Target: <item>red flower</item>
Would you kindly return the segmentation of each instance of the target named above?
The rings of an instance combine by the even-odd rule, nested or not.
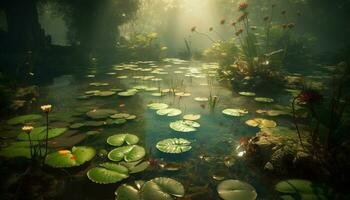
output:
[[[238,36],[243,33],[243,29],[238,29],[240,30],[236,31],[235,35]]]
[[[75,155],[73,155],[69,158],[72,160],[76,160],[77,158],[77,156]]]
[[[317,103],[323,100],[323,96],[316,91],[311,89],[309,90],[305,90],[301,91],[297,97],[296,98],[300,104],[308,104]]]
[[[239,4],[239,11],[245,11],[248,7],[248,3],[244,2],[243,2]]]
[[[237,22],[240,22],[247,18],[248,14],[248,12],[245,12],[243,13],[238,17]]]

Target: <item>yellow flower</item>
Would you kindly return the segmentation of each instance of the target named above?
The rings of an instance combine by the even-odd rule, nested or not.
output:
[[[72,152],[68,150],[60,150],[57,152],[61,155],[64,155],[69,154]]]
[[[33,126],[24,126],[22,127],[22,131],[23,131],[29,134],[33,129]]]
[[[43,105],[41,106],[41,110],[47,113],[51,111],[52,105],[48,104],[49,105]]]

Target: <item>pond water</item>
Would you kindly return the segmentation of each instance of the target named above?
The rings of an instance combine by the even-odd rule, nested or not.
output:
[[[258,117],[274,120],[279,126],[291,128],[292,124],[289,116],[276,116],[272,117],[257,113],[256,110],[280,109],[288,107],[291,96],[287,93],[282,95],[264,91],[256,91],[256,97],[266,97],[274,99],[274,103],[255,102],[254,97],[244,96],[237,93],[251,91],[235,91],[229,83],[217,81],[216,70],[219,66],[215,63],[205,63],[197,61],[186,61],[175,59],[166,59],[160,62],[135,62],[110,66],[93,65],[84,74],[66,75],[55,78],[52,84],[40,88],[41,94],[39,105],[48,103],[52,104],[53,108],[50,118],[50,126],[65,127],[79,122],[92,121],[84,113],[96,109],[114,109],[121,113],[128,113],[136,116],[135,120],[128,120],[125,124],[93,127],[81,127],[74,132],[75,135],[85,134],[89,131],[99,131],[97,135],[89,136],[77,144],[69,139],[53,139],[49,144],[52,150],[59,150],[52,147],[70,148],[68,142],[78,146],[90,146],[96,149],[99,155],[104,150],[109,151],[114,148],[106,143],[106,139],[112,135],[120,133],[129,133],[137,135],[140,139],[139,145],[146,149],[146,159],[153,159],[153,164],[145,171],[132,175],[119,183],[104,185],[94,183],[87,178],[86,173],[89,169],[103,162],[108,161],[106,157],[97,156],[91,161],[75,169],[67,169],[66,173],[53,170],[59,176],[64,179],[64,183],[60,189],[63,193],[59,199],[111,199],[115,198],[114,192],[121,183],[130,183],[136,180],[149,180],[156,177],[169,177],[181,182],[184,186],[187,194],[195,194],[190,199],[220,199],[216,191],[217,186],[223,179],[236,179],[244,181],[255,187],[259,199],[275,199],[274,184],[280,180],[262,175],[261,170],[249,165],[245,160],[245,151],[239,147],[241,138],[253,136],[259,132],[259,128],[246,125],[244,121]],[[184,138],[191,142],[192,150],[179,154],[169,154],[161,152],[156,148],[157,142],[169,138]],[[185,114],[197,114],[201,116],[197,121],[201,126],[194,132],[178,132],[171,129],[168,124],[182,119]],[[156,111],[146,107],[151,103],[163,103],[182,111],[181,115],[171,117],[157,115]],[[248,114],[238,117],[224,115],[222,111],[228,108],[248,110]],[[85,96],[87,91],[93,90],[108,91],[118,91],[114,95],[102,97],[98,96]],[[196,96],[209,98],[210,94],[217,97],[218,101],[215,107],[209,106],[208,102],[200,102],[195,100]],[[118,96],[118,92],[132,88],[140,89],[133,96],[127,97]],[[182,97],[170,92],[163,93],[159,96],[158,92],[166,89],[176,89],[176,93],[181,92],[190,93]],[[91,83],[109,83],[101,86],[92,86]],[[172,164],[173,168],[164,167],[162,163]],[[33,108],[33,113],[40,113],[40,108]]]

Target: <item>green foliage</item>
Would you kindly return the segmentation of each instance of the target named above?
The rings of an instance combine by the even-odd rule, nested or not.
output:
[[[119,46],[121,48],[127,52],[128,52],[128,56],[133,59],[142,60],[158,60],[165,56],[166,55],[167,47],[155,41],[158,39],[158,33],[152,32],[154,33],[144,34],[138,34],[129,39],[124,38],[120,41]]]
[[[80,147],[73,147],[71,151],[67,150],[61,150],[47,155],[46,159],[45,160],[45,164],[55,168],[67,168],[72,167],[79,166],[90,160],[94,157],[96,153],[95,149],[94,149],[90,147],[78,146]]]
[[[235,62],[235,57],[239,51],[238,47],[236,45],[236,39],[232,39],[228,41],[218,41],[213,43],[212,46],[205,50],[203,54],[208,61],[219,61],[220,66],[228,66]]]

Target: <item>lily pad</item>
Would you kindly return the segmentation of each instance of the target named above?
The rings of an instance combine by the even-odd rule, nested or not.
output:
[[[120,181],[129,177],[129,170],[125,167],[121,165],[113,163],[106,162],[106,163],[99,164],[99,166],[97,167],[91,168],[87,173],[88,178],[92,181],[96,183],[103,184],[107,184],[116,183]]]
[[[285,111],[281,110],[264,110],[260,109],[255,111],[257,112],[255,113],[261,114],[265,114],[269,116],[275,116],[284,115],[288,115],[289,113]]]
[[[238,200],[236,199],[243,200],[254,200],[257,198],[257,194],[254,187],[247,183],[239,180],[228,179],[230,180],[227,180],[223,181],[218,185],[217,190],[219,195],[222,199],[227,200]]]
[[[265,128],[273,128],[277,126],[277,123],[275,121],[271,120],[269,120],[261,118],[255,118],[253,119],[247,120],[245,123],[250,126],[254,127]]]
[[[249,113],[248,112],[246,109],[226,109],[221,112],[226,115],[238,117],[243,116]]]
[[[147,106],[149,109],[156,110],[164,109],[168,108],[168,105],[164,103],[150,103],[152,104],[148,104]]]
[[[96,109],[92,110],[86,113],[86,114],[89,118],[96,119],[102,119],[107,118],[112,115],[117,113],[117,111],[112,109]]]
[[[138,143],[139,142],[139,138],[135,135],[127,133],[123,134],[119,134],[111,136],[107,138],[107,143],[113,146],[121,146],[125,143],[129,145],[133,145]]]
[[[257,97],[253,99],[256,100],[254,101],[266,103],[270,103],[274,102],[274,99],[270,98],[262,97]]]
[[[86,124],[82,123],[75,123],[71,125],[70,124],[69,128],[74,129],[78,129],[84,126]]]
[[[114,199],[119,200],[140,200],[139,190],[138,189],[126,184],[122,184],[124,185],[119,186],[117,190],[115,192],[116,198]]]
[[[137,90],[135,89],[130,89],[128,90],[123,92],[119,92],[118,95],[123,97],[127,97],[134,96],[137,92]]]
[[[94,148],[85,146],[76,146],[78,147],[73,147],[71,151],[69,150],[60,150],[56,152],[48,154],[45,160],[45,164],[55,168],[67,168],[72,167],[79,166],[89,161],[95,156],[96,152]]]
[[[192,132],[197,130],[196,128],[200,127],[200,124],[194,121],[186,120],[178,120],[180,121],[171,122],[170,124],[170,128],[176,131],[181,132]]]
[[[30,134],[31,140],[42,140],[46,139],[46,127],[35,127]],[[52,138],[56,137],[62,134],[67,131],[67,128],[51,128],[53,129],[49,129],[48,136],[49,139]],[[18,139],[21,140],[29,140],[28,133],[22,132],[18,135]]]
[[[127,113],[117,113],[115,114],[110,116],[110,118],[117,119],[125,119],[129,117],[131,115]]]
[[[326,198],[328,191],[327,193],[326,187],[314,183],[308,180],[298,179],[288,179],[290,180],[285,180],[280,182],[276,184],[275,189],[279,192],[285,194],[280,197],[283,199],[292,199],[290,200],[296,199],[325,200],[329,198]],[[294,198],[294,197],[298,197],[299,198]]]
[[[196,101],[201,102],[205,102],[209,101],[209,98],[205,97],[197,97],[193,99]]]
[[[149,161],[145,161],[139,160],[140,161],[130,162],[123,162],[125,161],[118,163],[128,168],[130,174],[137,173],[141,172],[145,170],[150,166],[150,162]]]
[[[256,94],[252,92],[239,92],[240,95],[249,97],[256,96]]]
[[[185,189],[181,183],[173,179],[165,177],[159,177],[146,182],[142,187],[140,191],[140,195],[142,200],[173,200],[180,197],[183,197],[185,193]]]
[[[26,115],[18,116],[8,120],[7,123],[7,124],[11,125],[24,124],[29,122],[33,122],[38,120],[42,118],[42,116],[41,115],[33,114],[29,114],[31,115]]]
[[[181,110],[173,108],[167,108],[165,109],[156,110],[158,111],[156,113],[159,115],[163,115],[161,116],[165,115],[170,117],[175,116],[177,116],[181,114],[182,112]]]
[[[185,120],[189,120],[194,121],[200,119],[201,115],[197,114],[186,114],[188,115],[184,115],[183,118]]]
[[[97,91],[94,95],[96,96],[105,97],[111,96],[117,93],[113,91],[100,91],[98,93]]]
[[[1,148],[0,152],[0,156],[8,158],[18,157],[22,157],[31,158],[30,149],[30,145],[29,141],[21,141],[19,142],[15,142],[6,147]],[[41,150],[44,151],[44,149]]]
[[[183,153],[188,151],[191,150],[191,142],[185,139],[181,138],[170,138],[168,139],[167,139],[160,141],[156,144],[156,148],[160,151],[165,153],[169,153],[176,154]]]
[[[136,145],[132,145],[128,146],[125,146],[116,148],[109,152],[108,157],[110,160],[115,161],[120,161],[124,159],[127,162],[132,162],[137,161],[141,159],[145,156],[146,153],[144,148],[140,146]]]

